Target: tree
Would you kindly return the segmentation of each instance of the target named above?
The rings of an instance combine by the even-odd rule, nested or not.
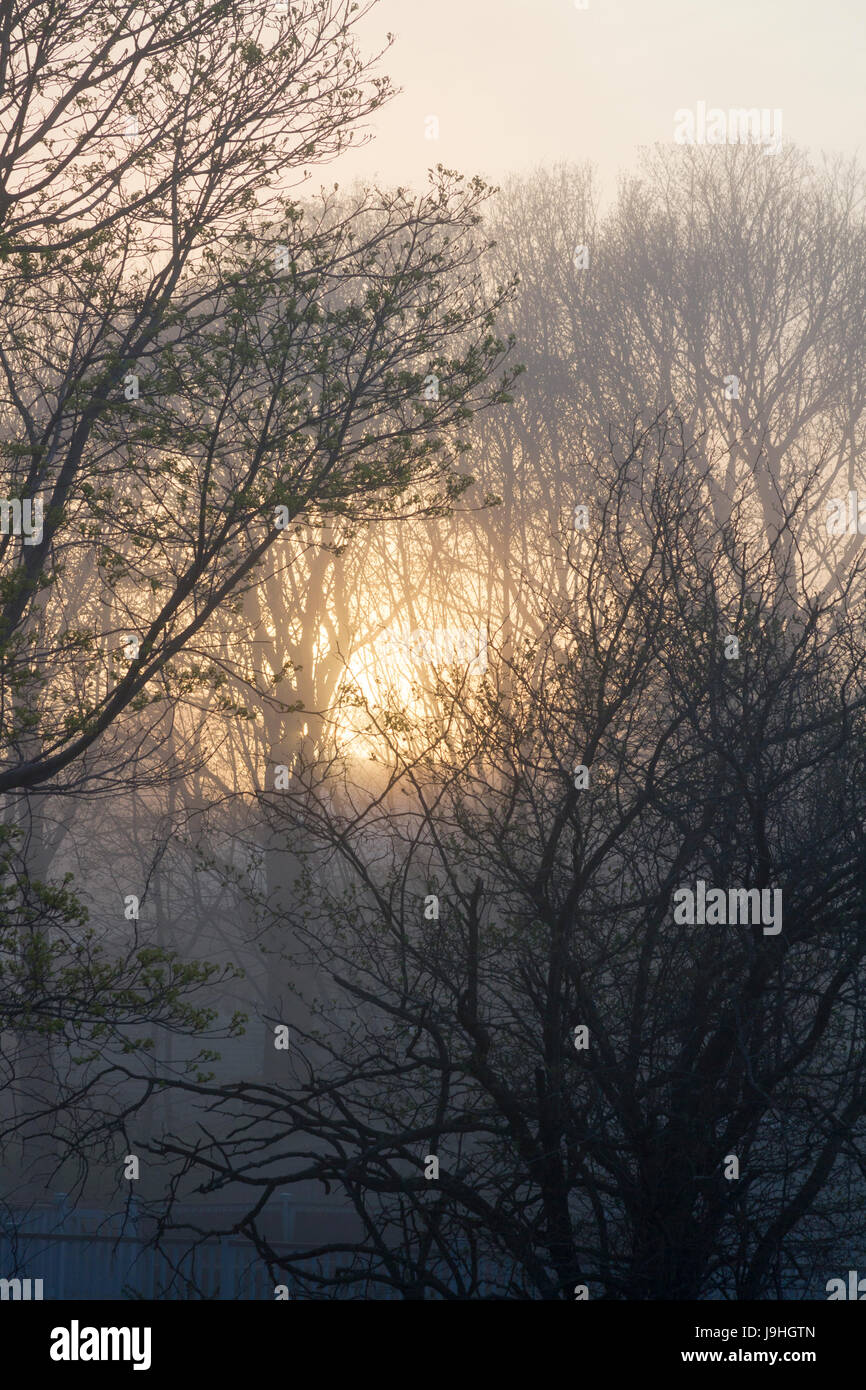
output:
[[[143,12],[110,0],[5,6],[0,24],[0,462],[0,791],[6,824],[22,832],[12,884],[21,894],[21,913],[10,911],[0,964],[26,996],[27,902],[62,890],[54,875],[60,854],[80,851],[73,821],[93,827],[97,793],[116,824],[159,812],[157,795],[213,758],[219,734],[252,718],[237,691],[251,673],[244,660],[225,659],[225,640],[258,582],[304,560],[300,532],[384,515],[445,510],[466,485],[461,469],[466,421],[505,393],[507,344],[495,331],[498,299],[480,283],[484,240],[476,230],[487,187],[439,168],[425,194],[368,190],[298,195],[297,184],[352,143],[391,89],[355,45],[354,27],[369,9],[343,0],[301,0],[274,24],[264,8],[174,0]],[[171,967],[159,988],[149,974],[175,957],[143,934],[107,944],[107,1034],[129,1038],[152,1004],[154,1027],[202,1022],[179,998],[211,976],[206,966]],[[38,998],[56,1002],[68,983],[86,1029],[97,968],[83,965],[57,914],[47,914]],[[44,1096],[68,1061],[66,1033],[47,1030],[58,1046],[34,1038]],[[12,1002],[7,1010],[20,1061],[39,1012]],[[285,661],[266,673],[274,708],[282,704]],[[80,858],[97,883],[104,869],[98,847],[84,845]],[[125,848],[143,846],[141,877],[150,871],[145,835],[134,832]],[[69,912],[96,895],[85,883]],[[423,388],[432,373],[440,383],[434,397]],[[97,904],[116,922],[116,900]],[[143,969],[151,988],[135,992]]]
[[[574,1299],[576,1289],[611,1298],[756,1297],[817,1291],[805,1275],[840,1257],[859,1222],[866,1083],[861,979],[864,945],[863,805],[858,772],[865,748],[862,562],[832,601],[809,588],[787,545],[811,499],[795,500],[778,543],[766,543],[748,497],[735,498],[722,525],[702,502],[707,482],[683,441],[683,422],[664,417],[595,467],[597,493],[609,499],[593,529],[560,537],[572,583],[570,602],[536,593],[536,637],[479,683],[454,667],[437,684],[445,721],[410,720],[393,709],[369,709],[371,727],[390,756],[383,784],[328,787],[321,768],[310,770],[310,792],[272,799],[271,812],[305,847],[306,871],[287,925],[333,988],[311,1006],[316,1023],[296,1030],[282,1083],[180,1087],[207,1104],[207,1126],[152,1142],[152,1150],[177,1167],[182,1188],[248,1195],[244,1228],[270,1264],[319,1297],[373,1279],[411,1296]],[[288,1255],[268,1237],[262,1215],[273,1192],[312,1181],[340,1190],[357,1214],[360,1233]],[[714,889],[715,923],[686,907]]]
[[[63,1172],[67,1193],[86,1182],[91,1159],[99,1148],[111,1151],[124,1109],[141,1105],[153,1089],[147,1077],[134,1100],[117,1085],[116,1061],[150,1057],[157,1036],[179,1034],[191,1041],[192,1050],[175,1071],[205,1079],[203,1067],[217,1055],[202,1043],[238,1035],[244,1021],[238,1012],[225,1028],[218,1025],[213,1001],[216,984],[225,990],[236,970],[182,957],[179,952],[145,944],[134,930],[123,945],[101,933],[73,887],[71,873],[55,884],[33,880],[21,851],[20,834],[4,826],[0,838],[0,1035],[5,1040],[0,1087],[3,1163],[8,1195],[33,1197]]]
[[[341,211],[332,195],[304,210],[274,184],[274,172],[330,157],[384,96],[383,82],[368,84],[352,40],[353,7],[325,0],[294,6],[270,45],[243,35],[227,6],[166,5],[127,34],[125,9],[107,1],[88,7],[84,34],[103,35],[93,55],[67,56],[68,32],[86,8],[26,6],[11,15],[3,57],[15,106],[6,110],[3,311],[3,453],[12,520],[1,540],[5,578],[0,626],[4,719],[0,792],[83,775],[82,756],[120,719],[156,705],[150,720],[164,715],[167,701],[220,679],[207,662],[186,654],[223,603],[252,575],[272,546],[301,521],[368,515],[404,499],[437,506],[463,486],[454,468],[455,429],[501,390],[489,382],[507,347],[492,331],[496,302],[482,293],[474,267],[481,250],[473,231],[487,189],[440,170],[428,195],[368,194]],[[143,146],[117,157],[115,121],[146,90],[149,116]],[[58,125],[71,147],[34,170],[37,140],[47,148]],[[442,390],[429,402],[421,387],[435,371]],[[40,64],[31,73],[27,54],[41,35]],[[124,192],[123,181],[133,169],[144,186]]]

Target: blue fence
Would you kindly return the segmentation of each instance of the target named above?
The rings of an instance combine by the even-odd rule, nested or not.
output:
[[[140,1230],[134,1202],[127,1212],[111,1214],[99,1210],[68,1207],[62,1197],[52,1204],[22,1212],[0,1212],[0,1280],[31,1280],[41,1280],[43,1300],[158,1299],[274,1300],[276,1284],[283,1283],[294,1297],[292,1275],[270,1271],[249,1239],[237,1236],[186,1237],[164,1235],[156,1249]],[[371,1276],[321,1293],[320,1298],[398,1300],[402,1293]],[[282,1228],[289,1239],[270,1243],[275,1253],[297,1256],[312,1248],[293,1238],[298,1216],[317,1217],[320,1207],[292,1204],[282,1208]],[[310,1267],[328,1278],[347,1265],[348,1255],[336,1253],[310,1260]],[[490,1288],[502,1286],[503,1268],[485,1260],[483,1275]],[[0,1285],[0,1298],[27,1297],[23,1281],[22,1290]],[[233,1224],[231,1212],[224,1212],[223,1226]],[[441,1272],[445,1283],[450,1283],[448,1271]],[[311,1296],[300,1288],[298,1297]],[[187,1215],[201,1217],[201,1211]]]
[[[222,1236],[202,1239],[192,1248],[191,1238],[163,1237],[157,1250],[138,1232],[135,1214],[114,1215],[88,1209],[69,1211],[61,1200],[50,1207],[8,1214],[0,1227],[0,1280],[41,1280],[44,1300],[157,1299],[275,1300],[275,1284],[281,1280],[292,1290],[291,1276],[270,1273],[251,1242],[242,1237]],[[341,1297],[391,1299],[400,1295],[370,1281],[339,1291]],[[346,1259],[333,1255],[315,1260],[316,1269],[328,1276]],[[274,1243],[276,1253],[303,1253],[303,1246]],[[17,1297],[17,1291],[2,1290],[0,1296]]]

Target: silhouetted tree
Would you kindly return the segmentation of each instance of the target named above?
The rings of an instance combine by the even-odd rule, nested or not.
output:
[[[736,498],[721,525],[705,503],[705,480],[683,443],[682,422],[665,416],[594,467],[595,495],[607,499],[584,528],[558,538],[570,576],[570,599],[535,593],[538,635],[477,681],[455,666],[440,674],[438,720],[411,720],[397,710],[369,708],[370,736],[381,740],[384,779],[371,789],[310,770],[307,793],[272,797],[269,811],[304,848],[296,911],[285,922],[332,988],[309,1005],[315,1024],[294,1027],[282,1083],[182,1087],[209,1107],[195,1138],[167,1136],[152,1147],[183,1174],[180,1187],[249,1197],[245,1228],[266,1258],[315,1297],[374,1278],[407,1296],[572,1299],[579,1285],[608,1298],[689,1298],[803,1293],[805,1275],[842,1253],[861,1221],[862,1192],[838,1186],[859,1170],[866,1096],[862,978],[864,950],[864,650],[861,564],[833,600],[809,590],[789,544],[809,497],[793,498],[778,541],[768,542],[749,502]],[[341,1191],[359,1219],[358,1235],[286,1256],[267,1234],[261,1214],[271,1194],[313,1182]],[[751,891],[748,921],[688,922],[680,890],[714,889]]]

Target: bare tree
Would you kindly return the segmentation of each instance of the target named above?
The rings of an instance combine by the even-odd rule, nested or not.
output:
[[[387,785],[328,793],[318,768],[319,799],[291,795],[271,808],[307,848],[304,887],[287,925],[334,988],[329,999],[310,1002],[316,1026],[295,1028],[282,1083],[181,1088],[207,1103],[208,1117],[194,1136],[164,1136],[152,1149],[177,1167],[179,1188],[249,1195],[244,1228],[270,1263],[319,1297],[373,1278],[407,1296],[573,1299],[577,1290],[612,1298],[758,1297],[799,1290],[850,1238],[862,1202],[838,1200],[839,1175],[860,1172],[866,1099],[862,989],[864,897],[861,762],[864,748],[863,582],[859,566],[840,600],[815,598],[790,559],[781,593],[777,555],[741,499],[721,526],[703,503],[705,480],[683,443],[683,422],[665,418],[595,469],[608,503],[593,529],[562,537],[573,587],[568,605],[536,594],[539,639],[511,658],[503,701],[501,660],[481,684],[455,669],[437,686],[446,722],[400,721],[387,708],[368,712],[391,762]],[[341,1190],[359,1218],[359,1235],[288,1255],[268,1237],[261,1214],[273,1192],[311,1181]],[[682,907],[716,889],[716,919]]]

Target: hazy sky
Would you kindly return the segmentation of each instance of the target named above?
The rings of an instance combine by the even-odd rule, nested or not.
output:
[[[381,0],[359,31],[372,47],[390,30],[397,36],[382,68],[403,91],[376,120],[376,140],[337,165],[334,177],[362,176],[416,185],[424,181],[426,168],[436,163],[498,179],[508,171],[562,159],[595,161],[606,183],[619,169],[633,165],[638,146],[673,142],[674,110],[704,101],[707,106],[782,108],[784,140],[843,154],[865,153],[866,129],[866,0],[592,0],[583,11],[571,0]],[[438,116],[439,140],[425,139],[425,118]]]

